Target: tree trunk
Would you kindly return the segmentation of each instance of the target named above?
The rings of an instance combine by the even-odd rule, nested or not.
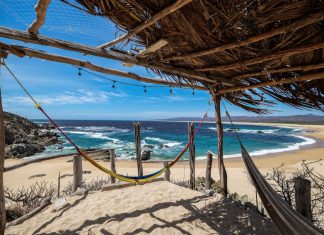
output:
[[[188,136],[189,146],[190,170],[190,187],[193,191],[195,188],[195,152],[194,135],[194,124],[192,123],[188,123]]]
[[[143,169],[141,155],[141,149],[140,132],[140,123],[134,123],[135,137],[136,155],[137,164],[138,172],[138,176],[143,176]]]
[[[226,170],[224,165],[223,156],[223,127],[221,117],[221,109],[220,107],[221,97],[217,95],[213,95],[214,102],[215,104],[215,109],[216,121],[218,140],[218,161],[219,173],[220,177],[221,187],[223,191],[224,196],[227,196],[227,175]]]

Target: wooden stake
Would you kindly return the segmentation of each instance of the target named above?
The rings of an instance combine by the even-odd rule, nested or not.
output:
[[[57,198],[60,198],[60,179],[61,181],[60,170],[58,176],[58,181],[57,194]]]
[[[157,21],[170,14],[182,7],[191,2],[193,0],[178,0],[172,4],[161,11],[152,16],[151,18],[139,25],[125,34],[116,39],[112,41],[99,46],[99,48],[103,48],[110,47],[116,44],[125,40],[129,39],[141,31],[157,22]]]
[[[205,183],[205,189],[211,189],[211,176],[212,160],[213,156],[212,153],[208,152],[207,154],[207,158],[206,162],[207,164],[206,168]]]
[[[110,151],[110,155],[111,169],[114,173],[116,173],[115,158],[115,149],[111,149]],[[116,183],[116,178],[112,176],[111,177],[111,183]]]
[[[190,184],[190,188],[193,190],[195,190],[195,152],[194,135],[194,123],[188,123],[188,142],[190,143],[189,146],[189,150],[190,168],[190,181],[189,179]]]
[[[207,50],[201,51],[199,51],[185,55],[181,56],[174,56],[165,58],[163,61],[177,60],[188,59],[206,55],[217,53],[230,49],[232,49],[260,41],[277,35],[291,32],[295,31],[301,28],[314,23],[319,22],[324,19],[324,15],[323,11],[318,13],[311,14],[307,16],[306,17],[296,21],[289,25],[284,25],[280,27],[271,30],[271,31],[250,37],[242,41],[229,43],[224,45]]]
[[[171,173],[169,168],[167,168],[165,172],[164,179],[164,180],[169,181],[170,181],[170,175]],[[168,162],[164,161],[166,162],[163,162],[163,165],[165,169],[168,165]]]
[[[294,178],[295,186],[294,184],[295,189],[296,209],[297,211],[309,220],[312,221],[311,201],[311,183],[309,180],[299,177]]]
[[[220,179],[221,187],[223,191],[224,196],[227,196],[227,173],[224,165],[223,156],[223,127],[221,117],[221,109],[220,107],[221,97],[215,94],[213,90],[211,90],[211,94],[212,94],[215,106],[216,122],[217,129],[218,145],[218,164]]]
[[[236,87],[224,89],[219,91],[219,94],[223,94],[237,91],[241,91],[249,89],[253,89],[262,87],[279,85],[284,84],[296,82],[300,82],[310,80],[314,80],[323,79],[324,77],[324,72],[318,72],[320,73],[315,73],[302,76],[298,76],[284,79],[268,81],[249,85],[248,86]]]
[[[3,235],[5,231],[6,219],[5,201],[4,194],[3,174],[4,170],[4,157],[5,141],[5,137],[4,120],[3,107],[2,109],[1,87],[0,89],[0,234]]]
[[[75,192],[79,186],[80,187],[82,184],[82,176],[83,172],[82,165],[82,157],[81,155],[77,155],[73,157],[73,185],[72,192]]]
[[[143,176],[143,170],[141,154],[141,148],[140,131],[140,123],[138,122],[136,123],[134,123],[135,137],[136,155],[137,164],[138,172],[138,176]]]
[[[32,34],[37,35],[39,32],[40,27],[45,23],[46,13],[49,3],[50,5],[51,0],[39,0],[35,7],[35,11],[37,15],[37,17],[30,27],[28,28],[28,32]]]

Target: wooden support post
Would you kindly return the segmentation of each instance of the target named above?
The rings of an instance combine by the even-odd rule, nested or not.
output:
[[[1,89],[0,91],[0,235],[3,235],[5,231],[6,219],[5,201],[4,194],[3,174],[4,170],[4,159],[5,139],[4,120],[1,95]]]
[[[213,98],[215,106],[216,124],[217,128],[218,144],[218,165],[220,178],[221,186],[224,196],[227,196],[227,173],[224,165],[223,156],[223,127],[221,117],[221,110],[220,106],[221,98],[218,94],[217,96],[213,91],[211,91]]]
[[[58,180],[57,193],[57,198],[60,198],[60,181],[61,179],[60,170],[58,176]]]
[[[309,180],[299,177],[297,177],[293,180],[295,180],[295,190],[296,206],[296,210],[305,217],[309,220],[312,221],[311,202],[311,183]]]
[[[195,188],[195,152],[194,135],[194,123],[188,123],[188,134],[189,150],[190,168],[190,187],[193,191]]]
[[[80,187],[82,184],[82,176],[83,172],[82,165],[82,157],[81,155],[77,155],[73,157],[73,185],[72,192],[75,192],[79,186]]]
[[[110,151],[110,155],[111,169],[114,173],[116,173],[115,158],[115,149],[111,149]],[[111,177],[111,183],[116,183],[116,178],[112,176]]]
[[[164,180],[169,181],[170,181],[170,173],[171,175],[170,170],[168,167],[165,172]],[[164,168],[166,168],[167,167],[169,163],[167,162],[163,162]]]
[[[134,123],[135,137],[136,155],[137,164],[138,172],[138,176],[143,176],[143,170],[141,154],[141,148],[140,131],[140,123],[138,122],[136,123]]]
[[[211,189],[211,176],[212,160],[213,156],[212,153],[208,152],[207,155],[207,161],[206,159],[207,164],[206,168],[205,183],[205,189]]]

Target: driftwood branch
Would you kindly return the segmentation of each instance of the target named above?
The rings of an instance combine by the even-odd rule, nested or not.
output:
[[[28,219],[32,218],[34,216],[40,212],[49,205],[51,204],[51,197],[48,197],[44,199],[39,207],[36,208],[27,214],[17,219],[6,224],[6,227],[17,225],[22,223]]]
[[[0,27],[0,37],[2,37],[40,45],[44,45],[66,50],[73,51],[81,53],[88,55],[92,55],[104,58],[125,62],[134,64],[146,67],[152,69],[157,69],[166,73],[186,78],[186,79],[210,84],[216,84],[221,82],[225,85],[237,85],[237,81],[230,81],[224,77],[208,76],[203,73],[196,72],[181,68],[175,67],[171,65],[162,63],[149,62],[140,58],[136,58],[131,56],[115,52],[103,50],[99,48],[89,46],[77,43],[56,39],[38,35],[37,37],[23,31],[16,30],[10,29],[4,27]]]
[[[198,69],[196,70],[199,71],[221,71],[226,70],[243,68],[247,66],[261,63],[275,59],[292,56],[298,54],[319,49],[324,47],[324,42],[319,42],[317,43],[313,43],[309,44],[299,47],[292,48],[285,50],[283,50],[265,55],[261,55],[261,56],[250,59],[239,61],[229,64],[214,66],[209,66]]]
[[[210,49],[196,52],[181,56],[173,56],[165,58],[163,61],[177,60],[186,59],[207,55],[224,51],[226,50],[235,48],[257,42],[274,36],[281,34],[292,32],[309,25],[314,23],[319,22],[324,19],[324,12],[319,12],[321,13],[317,13],[311,14],[307,16],[306,17],[296,21],[289,25],[284,25],[280,27],[273,29],[270,31],[248,38],[245,40],[238,42],[234,42]]]
[[[114,75],[118,76],[125,77],[135,80],[147,83],[158,84],[177,87],[188,87],[193,88],[199,90],[208,90],[204,87],[195,85],[183,84],[179,84],[171,82],[164,80],[149,78],[140,76],[136,74],[108,68],[97,65],[90,62],[76,59],[72,58],[48,53],[41,51],[19,46],[12,45],[8,45],[0,42],[0,47],[5,50],[17,56],[21,57],[28,56],[62,63],[69,64],[86,68],[97,72]]]
[[[270,81],[262,82],[241,87],[236,87],[224,89],[219,91],[219,94],[230,93],[230,92],[241,91],[249,89],[253,89],[263,87],[270,86],[274,86],[278,85],[291,83],[295,82],[299,82],[303,81],[312,80],[324,79],[324,72],[318,72],[320,73],[315,73],[297,77],[299,76],[283,79]]]
[[[32,34],[37,35],[39,32],[40,27],[45,23],[46,13],[49,3],[50,5],[51,0],[39,0],[35,7],[35,11],[37,15],[37,16],[35,20],[30,26],[28,29],[28,32]]]
[[[184,6],[192,1],[193,0],[179,0],[154,15],[148,20],[139,25],[125,34],[112,41],[99,46],[99,48],[103,48],[110,47],[118,43],[128,39],[132,37],[141,31],[157,22],[157,21],[170,14]]]

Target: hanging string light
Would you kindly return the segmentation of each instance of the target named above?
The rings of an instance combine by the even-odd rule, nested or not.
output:
[[[115,88],[115,85],[116,81],[113,81],[112,89],[113,88]]]
[[[78,76],[79,76],[83,75],[81,73],[81,68],[78,68]]]
[[[147,90],[145,85],[144,88],[144,93],[147,93]]]
[[[193,87],[192,91],[192,95],[195,95],[195,89]]]
[[[172,96],[173,95],[172,86],[170,84],[169,88],[170,86],[170,95]]]

